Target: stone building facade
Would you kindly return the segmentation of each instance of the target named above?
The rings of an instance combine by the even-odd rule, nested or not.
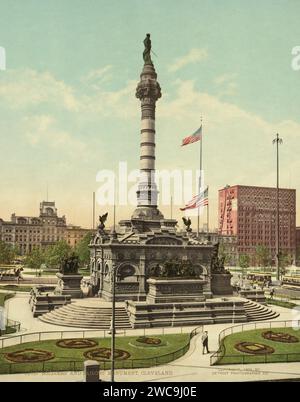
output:
[[[44,201],[40,203],[39,216],[34,217],[24,216],[17,216],[16,214],[12,214],[10,222],[0,219],[0,240],[18,249],[21,255],[28,253],[35,247],[40,247],[44,248],[53,245],[61,240],[65,240],[73,247],[88,231],[88,229],[84,229],[71,225],[67,225],[65,216],[59,217],[55,203],[56,202]]]
[[[300,227],[296,227],[296,265],[299,266],[300,266]]]
[[[73,225],[67,225],[65,231],[65,237],[64,237],[67,243],[72,247],[76,247],[81,240],[88,234],[92,232],[92,230],[90,229],[83,228],[79,226]]]

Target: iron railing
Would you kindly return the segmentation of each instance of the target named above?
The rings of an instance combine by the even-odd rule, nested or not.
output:
[[[111,336],[108,330],[86,330],[84,331],[60,331],[38,332],[7,337],[0,339],[0,349],[15,345],[31,342],[35,342],[47,340],[65,339],[72,338],[99,338],[101,333],[103,337]],[[169,363],[181,357],[186,354],[190,347],[190,343],[193,337],[203,331],[202,325],[191,330],[186,327],[180,327],[180,333],[185,333],[189,334],[187,343],[177,350],[163,355],[153,357],[133,359],[115,360],[115,368],[120,369],[132,369],[153,367]],[[83,371],[83,359],[73,360],[61,360],[57,361],[48,361],[32,363],[0,363],[0,374],[14,374],[28,372],[48,372],[71,371]],[[148,329],[134,330],[130,329],[117,331],[116,336],[123,337],[127,335],[136,336],[155,335],[178,334],[178,328],[150,328]],[[111,368],[111,360],[99,360],[101,370],[106,370]]]
[[[240,324],[226,328],[219,333],[218,342],[219,347],[218,351],[212,354],[210,358],[210,365],[215,365],[219,363],[222,358],[226,357],[226,364],[266,363],[271,362],[285,362],[300,361],[300,353],[277,353],[256,355],[226,354],[226,349],[224,341],[225,337],[240,332],[259,329],[286,328],[300,328],[300,320],[295,320],[260,322],[253,322]]]
[[[0,337],[7,334],[11,334],[14,333],[19,332],[21,327],[21,323],[20,322],[8,319],[7,318],[6,326],[7,327],[3,330],[0,329]]]

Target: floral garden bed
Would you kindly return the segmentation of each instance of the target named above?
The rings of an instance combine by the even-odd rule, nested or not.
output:
[[[79,339],[75,338],[77,339],[63,339],[56,342],[57,347],[72,349],[84,349],[94,347],[98,344],[97,341],[90,339]]]
[[[97,348],[85,352],[84,355],[87,359],[95,360],[99,361],[106,360],[110,360],[111,358],[111,349],[107,348]],[[124,350],[119,349],[115,349],[114,354],[115,361],[116,360],[123,360],[127,359],[131,356],[130,353]]]
[[[50,371],[64,371],[83,370],[83,362],[87,359],[99,360],[101,369],[109,369],[110,365],[111,351],[110,353],[111,337],[95,339],[72,339],[52,340],[26,343],[5,348],[0,350],[0,374],[32,372]],[[147,343],[137,342],[138,336],[116,337],[115,362],[115,368],[130,368],[149,367],[160,364],[164,364],[174,360],[183,355],[188,349],[190,337],[188,333],[184,334],[174,334],[162,335],[158,337],[154,336],[149,338],[159,339],[164,347],[142,347],[148,345]],[[137,347],[132,344],[135,343],[141,345],[141,347]]]
[[[25,349],[21,350],[5,354],[5,359],[6,359],[11,362],[20,363],[33,363],[46,361],[50,360],[54,358],[54,353],[45,350],[33,349]]]
[[[272,330],[262,329],[253,330],[236,333],[228,336],[223,339],[223,352],[220,356],[218,361],[216,364],[248,364],[258,363],[281,362],[295,362],[300,361],[300,331],[292,328],[272,328]]]

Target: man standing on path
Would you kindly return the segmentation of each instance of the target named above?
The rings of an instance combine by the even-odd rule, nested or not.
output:
[[[201,341],[202,339],[203,350],[202,354],[206,353],[205,352],[205,348],[207,353],[210,353],[208,347],[208,333],[209,332],[205,331],[202,336]]]

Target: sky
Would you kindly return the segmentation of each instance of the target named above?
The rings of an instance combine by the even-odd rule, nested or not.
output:
[[[48,188],[49,200],[55,200],[60,215],[66,215],[68,222],[90,228],[92,221],[92,193],[100,187],[95,178],[104,168],[117,171],[119,161],[127,161],[129,169],[137,169],[139,165],[140,105],[135,96],[135,90],[143,64],[142,56],[144,35],[151,32],[152,48],[157,56],[152,56],[162,90],[162,98],[157,102],[156,168],[161,169],[196,169],[199,164],[198,144],[180,147],[182,139],[198,129],[203,116],[203,166],[206,182],[209,186],[210,226],[217,226],[218,190],[228,184],[272,186],[276,184],[276,155],[272,140],[278,131],[283,139],[280,149],[281,187],[300,189],[300,90],[300,71],[292,70],[292,49],[300,44],[300,0],[270,1],[222,0],[51,0],[0,0],[0,46],[6,51],[6,71],[0,70],[0,217],[7,220],[14,211],[18,215],[36,215]],[[117,206],[117,219],[129,218],[134,206]],[[97,213],[109,212],[111,222],[112,206],[97,205]],[[180,205],[174,205],[173,216],[181,220]],[[161,206],[162,212],[169,218],[170,206]],[[297,200],[297,222],[300,226],[300,201]]]

